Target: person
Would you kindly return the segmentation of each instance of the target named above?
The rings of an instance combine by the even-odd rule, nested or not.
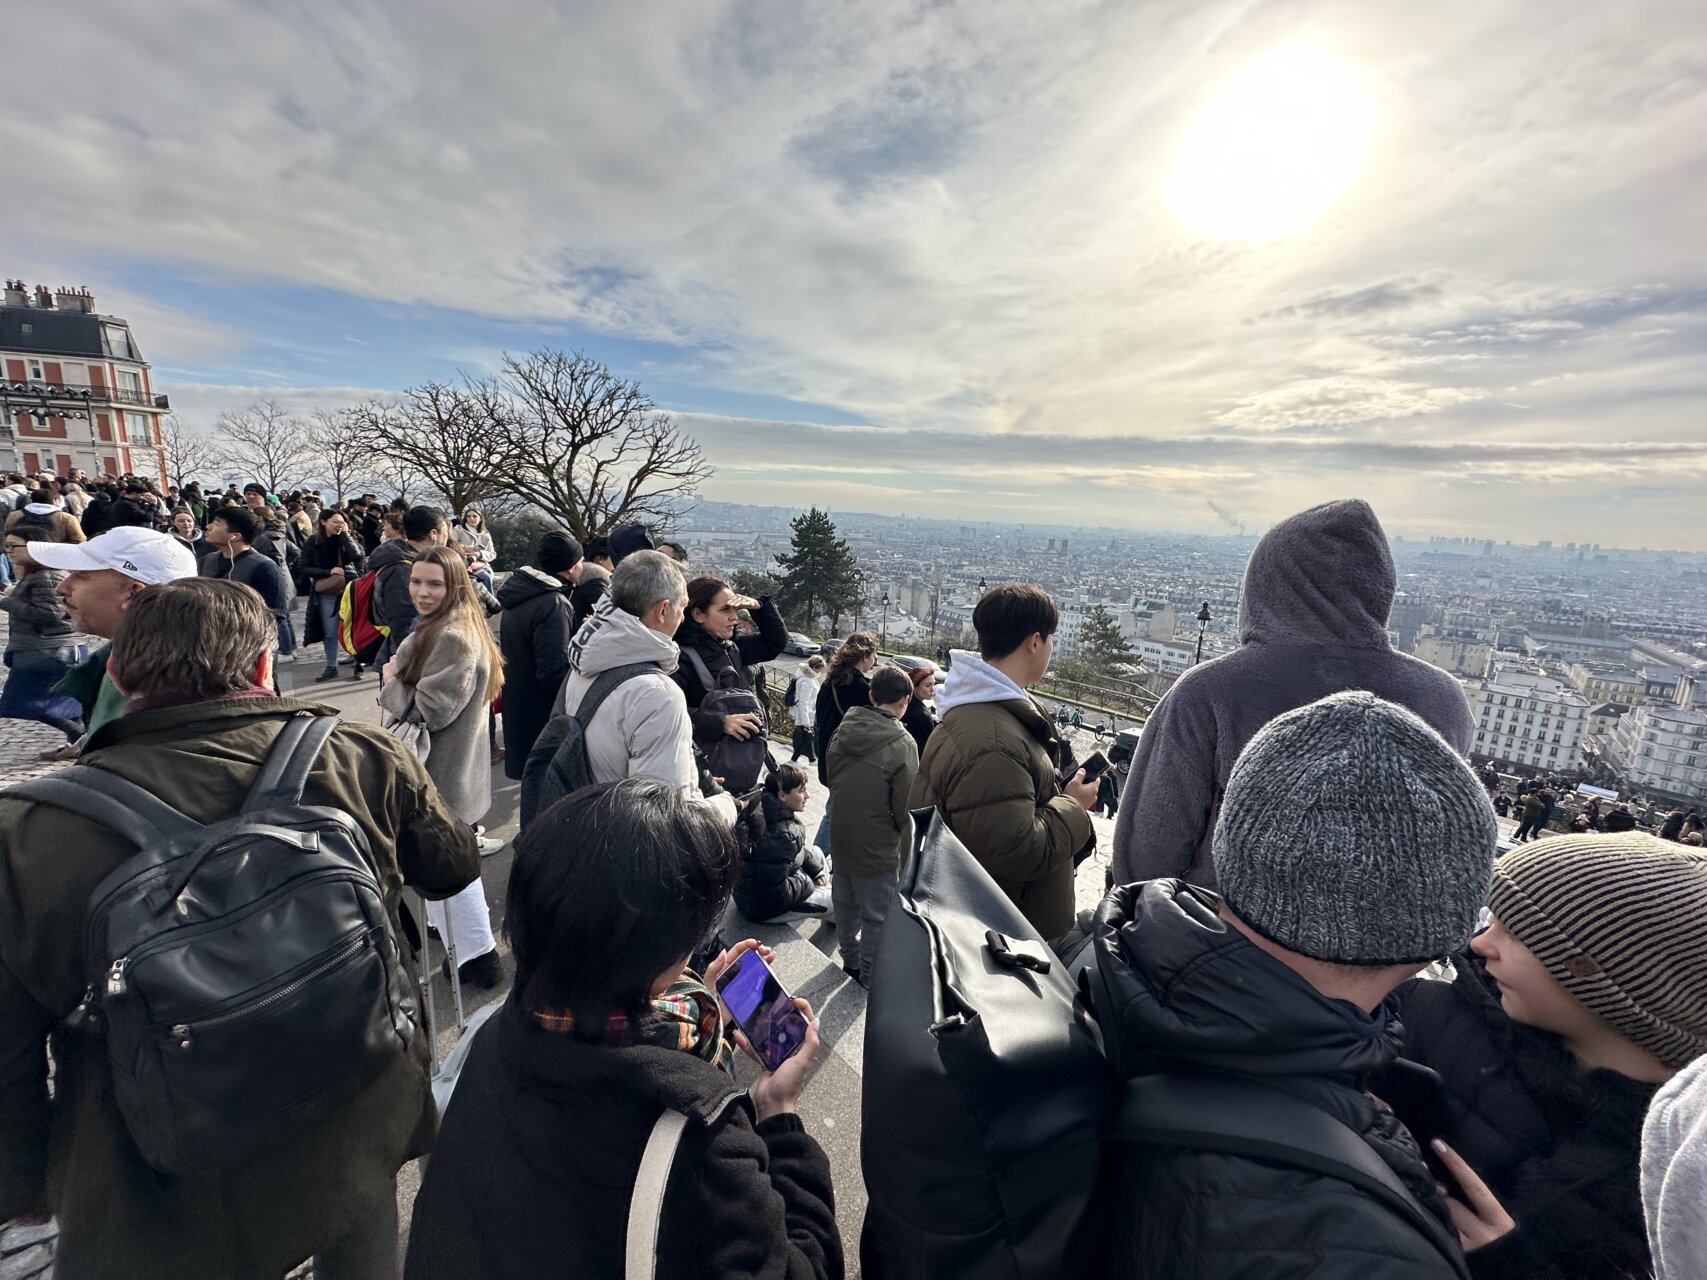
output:
[[[424,550],[409,567],[409,583],[417,624],[386,665],[378,703],[396,720],[423,723],[429,739],[426,768],[446,805],[475,832],[481,856],[496,852],[505,842],[481,835],[479,826],[491,804],[491,764],[487,739],[487,710],[503,685],[502,658],[488,628],[460,552],[438,545]],[[458,981],[489,989],[499,985],[503,976],[483,885],[477,878],[442,906],[429,907],[429,919],[442,933],[447,912],[459,960]]]
[[[547,1275],[620,1276],[625,1273],[625,1235],[643,1152],[661,1114],[675,1110],[689,1117],[665,1184],[656,1245],[656,1275],[678,1280],[740,1276],[838,1280],[844,1269],[829,1162],[798,1116],[798,1099],[820,1047],[818,1022],[806,1000],[793,1001],[808,1027],[801,1048],[774,1072],[758,1069],[745,1087],[735,1079],[736,1049],[753,1057],[742,1033],[727,1034],[714,992],[723,972],[743,952],[772,953],[751,938],[718,955],[700,975],[688,968],[690,955],[717,929],[738,873],[731,832],[664,782],[633,779],[586,788],[557,803],[517,840],[505,922],[518,968],[515,985],[497,1014],[476,1032],[417,1198],[405,1267],[405,1280],[510,1280]]]
[[[1439,1246],[1387,1201],[1335,1176],[1249,1155],[1177,1145],[1115,1144],[1104,1177],[1112,1280],[1186,1274],[1197,1280],[1260,1276],[1265,1280],[1446,1280],[1460,1273],[1446,1224],[1468,1210],[1442,1203],[1416,1139],[1368,1090],[1369,1078],[1397,1059],[1403,1032],[1391,993],[1430,961],[1464,946],[1475,926],[1489,883],[1499,831],[1486,792],[1457,749],[1408,709],[1353,690],[1283,713],[1254,734],[1229,775],[1213,839],[1220,894],[1174,877],[1116,886],[1096,909],[1092,924],[1095,995],[1105,1048],[1120,1075],[1207,1077],[1272,1090],[1279,1105],[1308,1103],[1365,1144],[1439,1227]],[[1380,804],[1346,803],[1346,779],[1354,776]],[[951,711],[931,747],[950,729]]]
[[[1519,1280],[1610,1280],[1648,1273],[1650,1264],[1639,1187],[1640,1127],[1658,1086],[1707,1050],[1707,946],[1698,924],[1707,910],[1707,858],[1640,832],[1617,836],[1561,835],[1514,850],[1496,863],[1488,898],[1489,924],[1453,962],[1454,981],[1415,983],[1401,1000],[1406,1056],[1440,1074],[1446,1101],[1447,1138],[1486,1183],[1515,1226],[1470,1254],[1474,1275]]]
[[[1514,836],[1515,843],[1522,843],[1543,833],[1551,819],[1555,798],[1550,790],[1538,786],[1525,797],[1522,820]]]
[[[620,564],[627,556],[643,550],[655,550],[656,546],[649,530],[643,524],[633,523],[616,526],[609,535],[609,545],[613,566]]]
[[[1604,831],[1609,834],[1615,834],[1633,831],[1638,824],[1627,803],[1619,801],[1603,820]]]
[[[428,1150],[435,1125],[424,1030],[417,1029],[410,1051],[349,1101],[283,1143],[238,1164],[183,1177],[164,1177],[146,1164],[114,1102],[114,1071],[102,1036],[65,1034],[63,1024],[90,985],[106,976],[89,970],[83,923],[96,887],[137,852],[136,845],[70,809],[0,795],[0,1063],[0,1221],[57,1216],[60,1231],[55,1273],[63,1280],[182,1280],[186,1277],[279,1276],[313,1254],[321,1277],[394,1275],[397,1242],[396,1177],[399,1167]],[[280,730],[293,717],[330,714],[326,708],[269,694],[273,618],[251,588],[235,582],[187,577],[138,590],[112,643],[112,679],[133,702],[129,711],[92,732],[86,764],[142,786],[195,821],[213,822],[238,812]],[[478,873],[473,838],[441,802],[422,767],[376,726],[344,722],[334,729],[308,777],[303,802],[348,814],[364,836],[386,899],[385,933],[408,948],[396,915],[404,882],[431,896],[454,892]],[[312,1018],[281,1026],[280,1035],[313,1035]],[[111,538],[148,532],[131,528],[102,536]]]
[[[243,582],[255,590],[274,613],[276,625],[276,651],[289,653],[295,646],[289,642],[287,631],[292,593],[283,571],[275,561],[254,549],[253,544],[261,533],[260,519],[249,506],[225,506],[216,511],[208,525],[206,540],[216,550],[200,562],[197,572],[202,576]]]
[[[1502,790],[1493,796],[1493,803],[1497,816],[1503,819],[1509,815],[1512,806],[1511,797]]]
[[[505,664],[507,692],[503,717],[506,777],[522,779],[527,759],[551,715],[568,668],[573,612],[570,598],[584,563],[580,543],[564,530],[550,530],[540,537],[536,555],[538,567],[525,566],[510,574],[497,596],[504,610],[499,634]]]
[[[869,674],[877,663],[877,637],[870,632],[855,632],[843,641],[831,658],[827,673],[818,691],[813,716],[813,732],[819,782],[828,787],[827,760],[828,743],[846,712],[856,706],[869,705]],[[827,855],[832,855],[831,799],[827,797],[825,809],[813,842]]]
[[[4,662],[8,672],[0,697],[0,718],[26,719],[48,724],[64,734],[68,744],[74,744],[84,733],[80,703],[68,694],[55,692],[55,688],[87,654],[88,644],[72,623],[58,589],[66,575],[61,571],[43,568],[30,557],[30,542],[56,542],[55,529],[47,523],[33,520],[11,526],[4,535],[5,554],[14,568],[16,586],[0,600],[8,625]]]
[[[806,843],[804,827],[798,816],[809,802],[808,774],[794,764],[784,764],[769,772],[757,803],[743,807],[736,833],[743,838],[738,877],[734,890],[735,906],[746,919],[759,924],[783,924],[809,919],[833,920],[827,862],[820,851]]]
[[[790,708],[794,722],[790,761],[791,765],[803,756],[809,762],[816,762],[817,756],[814,740],[814,730],[816,703],[826,666],[822,655],[815,654],[798,665],[792,683],[794,701]]]
[[[686,585],[678,565],[659,552],[645,551],[628,556],[612,574],[609,592],[571,642],[569,666],[553,714],[573,715],[599,675],[623,667],[655,668],[634,673],[611,691],[586,726],[585,746],[592,777],[597,782],[647,777],[676,787],[682,794],[713,807],[728,824],[736,819],[735,801],[719,788],[704,786],[694,756],[691,724],[684,695],[672,675],[680,655],[672,638],[686,613]],[[535,757],[553,744],[550,726],[536,745]]]
[[[364,502],[361,508],[359,527],[359,534],[365,555],[371,556],[386,538],[382,509],[374,502]]]
[[[195,560],[169,535],[135,526],[122,526],[78,544],[31,541],[26,549],[30,559],[43,568],[65,572],[56,590],[65,603],[68,618],[77,632],[92,638],[111,641],[133,597],[146,587],[196,575]],[[102,726],[122,713],[129,700],[112,682],[107,670],[111,645],[98,645],[54,687],[54,692],[67,694],[78,702],[85,727],[84,745]],[[63,760],[76,754],[77,747],[53,753]]]
[[[119,494],[112,503],[107,513],[106,527],[131,526],[154,528],[159,524],[160,508],[158,496],[148,482],[135,476],[124,481]]]
[[[304,543],[316,535],[315,522],[309,512],[305,503],[299,499],[293,499],[287,504],[284,531],[291,544],[300,550]]]
[[[372,593],[374,618],[390,629],[376,661],[383,663],[394,655],[412,629],[417,616],[410,585],[409,566],[430,548],[445,545],[449,537],[448,525],[440,510],[427,506],[415,506],[405,511],[400,526],[401,537],[385,541],[368,558],[368,570],[376,575]]]
[[[736,593],[727,583],[714,577],[698,577],[687,583],[687,612],[674,639],[684,653],[674,672],[689,705],[695,742],[707,752],[726,736],[743,741],[766,731],[763,718],[753,713],[726,715],[700,709],[706,696],[718,688],[753,688],[751,668],[775,659],[787,645],[788,633],[780,613],[767,595],[759,601]],[[759,630],[757,635],[738,635],[739,610],[750,610]],[[685,656],[690,648],[712,681],[709,688],[696,665]]]
[[[611,557],[609,537],[598,534],[588,541],[578,582],[570,597],[572,609],[571,633],[578,631],[598,602],[607,592],[611,573],[614,567]]]
[[[56,497],[50,489],[40,488],[31,493],[25,504],[5,517],[4,528],[7,533],[25,520],[48,524],[53,533],[47,540],[74,543],[85,541],[86,535],[77,517],[66,509],[62,500]]]
[[[315,678],[317,683],[336,679],[340,656],[339,629],[340,609],[344,588],[365,571],[365,555],[351,532],[346,514],[334,507],[321,509],[314,535],[303,545],[300,568],[310,587],[309,607],[305,625],[304,644],[308,647],[320,642],[324,653],[324,670]],[[360,679],[359,665],[353,674]]]
[[[910,807],[936,806],[943,820],[1045,939],[1065,935],[1074,921],[1074,869],[1095,843],[1090,814],[1098,803],[1098,783],[1077,770],[1064,785],[1059,781],[1065,752],[1054,723],[1025,690],[1048,670],[1060,614],[1048,594],[1036,585],[1009,583],[989,588],[974,609],[973,620],[980,652],[954,651],[954,679],[937,700],[942,717],[921,759]]]
[[[1596,832],[1602,831],[1603,825],[1603,819],[1600,798],[1596,796],[1591,798],[1585,808],[1583,816],[1586,818],[1589,829]]]
[[[265,524],[270,516],[274,518],[281,524],[285,521],[286,510],[262,483],[251,481],[243,486],[241,499],[242,503],[254,509],[257,515]]]
[[[936,669],[928,663],[910,670],[909,674],[912,690],[903,721],[903,725],[911,736],[922,760],[923,753],[937,722],[929,704],[935,697],[935,683]]]
[[[481,583],[488,592],[494,589],[493,568],[496,558],[495,546],[491,535],[485,526],[483,514],[479,508],[471,506],[464,511],[462,519],[452,530],[453,545],[463,554],[472,577]]]
[[[1351,500],[1326,503],[1279,522],[1257,545],[1246,567],[1239,611],[1240,649],[1187,670],[1163,696],[1145,726],[1122,796],[1113,847],[1112,878],[1121,883],[1174,875],[1213,888],[1216,878],[1210,855],[1216,805],[1237,756],[1255,731],[1276,715],[1344,688],[1362,688],[1413,710],[1467,756],[1474,728],[1466,696],[1452,675],[1392,648],[1386,629],[1398,583],[1386,535],[1368,503]]]
[[[1707,1144],[1707,1055],[1703,1055],[1681,1070],[1656,1093],[1643,1124],[1640,1187],[1655,1280],[1689,1280],[1707,1273]]]
[[[1684,815],[1682,810],[1674,807],[1659,827],[1657,834],[1663,840],[1676,842],[1680,840],[1684,824]]]
[[[193,512],[187,506],[175,509],[171,517],[170,534],[195,557],[198,563],[217,550],[205,538]]]
[[[868,985],[881,931],[896,890],[903,851],[911,831],[909,795],[920,764],[917,748],[902,723],[913,686],[906,673],[886,664],[872,672],[868,706],[851,708],[836,730],[826,752],[832,802],[832,842],[836,853],[830,876],[842,970],[863,986]]]

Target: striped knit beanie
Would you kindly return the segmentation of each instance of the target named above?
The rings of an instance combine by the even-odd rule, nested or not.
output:
[[[1217,884],[1229,908],[1255,931],[1295,953],[1325,961],[1359,965],[1420,964],[1461,949],[1468,942],[1483,905],[1497,844],[1497,824],[1488,795],[1462,756],[1413,712],[1365,692],[1339,693],[1275,718],[1250,740],[1231,771],[1214,837],[1213,860]]]
[[[1496,863],[1488,906],[1505,928],[1542,962],[1567,991],[1626,1038],[1675,1068],[1707,1052],[1707,855],[1642,833],[1552,836],[1514,850]]]

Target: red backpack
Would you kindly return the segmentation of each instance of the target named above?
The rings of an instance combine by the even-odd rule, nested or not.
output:
[[[362,661],[379,647],[389,633],[390,627],[376,622],[372,606],[378,571],[370,571],[357,577],[345,587],[339,602],[338,640],[342,650]]]

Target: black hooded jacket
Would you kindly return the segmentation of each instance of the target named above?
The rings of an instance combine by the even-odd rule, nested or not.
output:
[[[1111,1060],[1127,1076],[1159,1071],[1242,1075],[1303,1098],[1345,1122],[1396,1173],[1417,1200],[1446,1220],[1428,1169],[1409,1131],[1367,1091],[1367,1080],[1397,1056],[1401,1032],[1391,1000],[1373,1016],[1322,994],[1219,918],[1216,896],[1173,879],[1116,887],[1097,909],[1092,942],[1104,997],[1098,1016]],[[1336,1178],[1239,1155],[1122,1144],[1110,1154],[1107,1211],[1114,1223],[1109,1280],[1246,1280],[1446,1280],[1455,1273],[1433,1244],[1396,1210]]]
[[[1258,544],[1247,565],[1239,608],[1240,649],[1189,670],[1169,689],[1147,722],[1123,792],[1114,842],[1113,877],[1117,884],[1173,875],[1207,887],[1215,887],[1210,845],[1219,806],[1234,763],[1252,736],[1275,717],[1346,689],[1366,690],[1414,711],[1463,755],[1470,751],[1474,726],[1465,695],[1452,675],[1392,648],[1386,630],[1398,583],[1385,533],[1367,502],[1332,501],[1276,524]]]
[[[798,817],[767,791],[760,796],[760,805],[744,817],[745,832],[734,899],[742,915],[755,922],[762,922],[796,909],[816,888],[813,878],[796,869],[794,864],[806,845],[806,832]]]
[[[731,687],[753,689],[750,666],[770,661],[782,653],[788,639],[786,625],[769,596],[762,598],[752,616],[759,629],[757,635],[742,635],[731,641],[720,640],[691,618],[684,620],[674,637],[682,650],[693,649],[702,660],[714,682],[720,679],[723,671],[733,668],[738,676]],[[708,691],[693,664],[684,656],[675,671],[675,678],[684,691],[693,724],[694,741],[703,747],[713,746],[725,735],[722,716],[699,709]]]
[[[569,595],[574,585],[537,569],[527,566],[510,574],[497,595],[503,611],[500,627],[500,646],[505,663],[504,732],[506,777],[521,779],[528,756],[551,715],[561,685],[568,672],[572,610]]]
[[[1638,1183],[1642,1120],[1657,1088],[1605,1070],[1582,1071],[1555,1034],[1514,1022],[1503,1011],[1480,962],[1472,954],[1454,958],[1454,981],[1415,981],[1400,992],[1406,1057],[1435,1069],[1444,1083],[1449,1131],[1442,1135],[1483,1178],[1519,1227],[1515,1232],[1469,1255],[1474,1276],[1502,1280],[1614,1280],[1648,1276],[1651,1266]]]
[[[657,1249],[658,1280],[840,1280],[844,1268],[828,1159],[795,1115],[756,1120],[750,1097],[730,1076],[689,1052],[647,1044],[618,1047],[587,1044],[531,1024],[513,996],[479,1029],[438,1135],[416,1203],[405,1269],[406,1280],[534,1280],[539,1277],[622,1277],[626,1225],[640,1159],[655,1121],[666,1107],[689,1117],[666,1184]]]

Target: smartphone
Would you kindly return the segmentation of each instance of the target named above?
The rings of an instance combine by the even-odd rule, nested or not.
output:
[[[808,1031],[806,1020],[792,1001],[792,997],[757,951],[749,950],[737,958],[718,980],[718,994],[767,1070],[775,1071],[802,1047]]]
[[[1082,762],[1061,769],[1059,777],[1060,785],[1065,788],[1082,768],[1086,782],[1094,781],[1110,767],[1110,762],[1104,753],[1099,750],[1094,752]]]

